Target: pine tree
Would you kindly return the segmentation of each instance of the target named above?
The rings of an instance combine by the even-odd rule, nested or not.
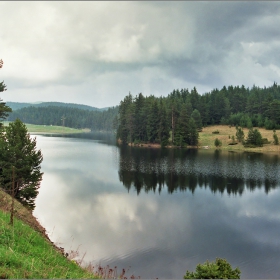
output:
[[[236,127],[236,135],[238,142],[242,142],[244,139],[244,132],[242,128],[237,126]]]
[[[148,141],[152,143],[156,143],[159,142],[159,138],[158,137],[159,133],[158,132],[160,120],[159,119],[159,111],[157,99],[153,99],[151,104],[149,110],[147,122],[147,129]]]
[[[191,118],[189,122],[189,135],[188,144],[193,145],[191,146],[196,146],[198,143],[199,136],[197,127],[195,122],[193,118]]]
[[[6,119],[9,114],[7,113],[12,112],[12,111],[10,107],[6,106],[6,103],[2,102],[2,100],[0,97],[0,121],[4,119]],[[0,92],[3,92],[7,90],[6,85],[5,86],[4,81],[0,82]],[[3,66],[3,61],[1,58],[0,63],[0,68],[4,67]],[[2,123],[0,122],[0,128],[2,127]]]
[[[162,99],[160,99],[159,112],[159,121],[158,134],[158,138],[162,147],[166,146],[168,144],[170,135],[169,130],[170,132],[167,120],[167,115],[165,107],[164,107]]]
[[[258,129],[254,129],[252,128],[248,131],[248,135],[245,143],[247,145],[258,146],[262,147],[263,146],[261,133],[260,133]]]
[[[43,157],[40,150],[36,150],[36,138],[32,139],[28,133],[25,125],[18,119],[14,122],[10,123],[8,127],[5,127],[4,131],[1,131],[0,138],[0,165],[1,169],[0,174],[0,178],[7,192],[11,193],[12,187],[12,177],[14,177],[14,196],[17,199],[23,204],[34,210],[35,205],[34,201],[37,196],[43,173],[40,172]],[[12,175],[14,169],[14,176]]]
[[[195,123],[196,126],[198,131],[201,131],[202,129],[202,122],[200,112],[196,109],[192,112],[191,117],[194,119]]]
[[[189,124],[189,120],[190,120],[186,105],[182,109],[182,110],[178,119],[177,125],[176,125],[175,129],[174,144],[178,146],[184,146],[188,144],[189,142],[189,135],[190,131]]]

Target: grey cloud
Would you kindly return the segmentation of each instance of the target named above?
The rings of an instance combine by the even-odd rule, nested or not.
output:
[[[130,90],[135,94],[141,92],[145,95],[166,95],[176,88],[187,88],[196,86],[200,93],[229,84],[250,86],[257,84],[268,86],[279,79],[280,71],[278,29],[280,4],[276,2],[180,2],[88,2],[25,2],[16,4],[7,2],[1,3],[1,9],[5,11],[2,18],[4,24],[0,30],[0,54],[5,63],[1,75],[9,89],[2,98],[13,101],[60,101],[80,103],[103,107],[117,105]]]

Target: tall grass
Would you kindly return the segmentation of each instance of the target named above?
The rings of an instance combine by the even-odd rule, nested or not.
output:
[[[14,221],[14,226],[9,224],[10,217],[8,213],[0,210],[0,278],[42,278],[94,278],[98,278],[98,276],[83,269],[75,262],[68,259],[64,256],[45,238],[40,233],[16,218]]]

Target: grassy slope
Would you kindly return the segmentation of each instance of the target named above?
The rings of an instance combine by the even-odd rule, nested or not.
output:
[[[91,130],[87,129],[76,129],[67,127],[57,126],[49,126],[41,125],[25,124],[28,130],[28,132],[33,133],[62,133],[60,134],[67,133],[79,133],[88,132]],[[4,123],[3,121],[4,126],[7,126],[9,122],[5,121]]]
[[[44,230],[30,212],[15,200],[16,217],[14,221],[14,226],[9,225],[10,215],[7,211],[9,208],[11,197],[2,191],[0,189],[0,278],[66,278],[97,278],[95,275],[83,269],[74,262],[69,260],[51,243],[46,235]]]
[[[228,145],[232,140],[228,137],[234,136],[236,137],[236,127],[231,127],[224,125],[217,125],[215,126],[211,126],[203,128],[203,131],[199,133],[199,146],[209,146],[210,150],[211,148],[216,149],[214,142],[217,137],[222,143],[221,149],[226,150],[236,150],[260,152],[280,152],[280,145],[273,145],[273,130],[267,130],[263,128],[257,128],[261,134],[263,138],[267,138],[272,144],[266,144],[262,147],[252,148],[246,148],[240,143],[236,145]],[[246,140],[249,131],[246,127],[243,129],[245,136]],[[280,132],[279,130],[275,132],[280,140]],[[213,134],[212,132],[217,130],[221,133],[218,134]]]

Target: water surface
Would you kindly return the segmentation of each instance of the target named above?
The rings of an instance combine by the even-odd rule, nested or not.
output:
[[[133,274],[142,278],[182,278],[187,269],[193,271],[197,264],[220,257],[225,258],[235,267],[241,268],[241,278],[280,278],[280,205],[280,176],[279,172],[280,162],[278,155],[269,155],[249,153],[238,153],[203,150],[133,148],[116,146],[114,139],[108,135],[85,134],[65,137],[37,135],[37,146],[42,150],[44,157],[42,168],[44,175],[34,214],[47,230],[51,239],[68,251],[78,249],[84,261],[104,265],[117,266],[118,270],[130,268],[127,276]]]

